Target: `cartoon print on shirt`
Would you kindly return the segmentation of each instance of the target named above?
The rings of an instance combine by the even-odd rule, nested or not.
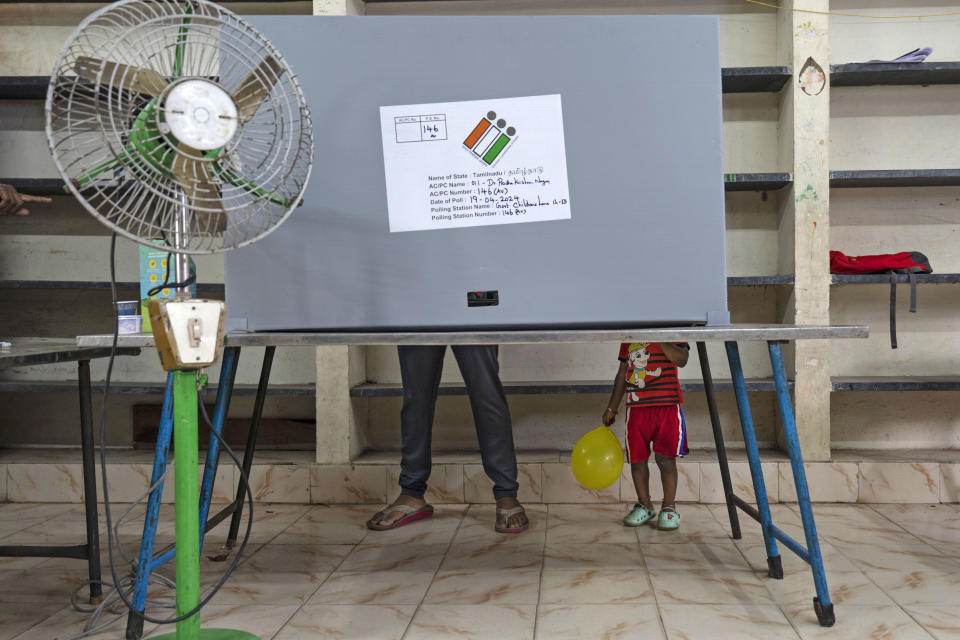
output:
[[[644,343],[632,344],[631,343],[628,360],[629,369],[627,377],[627,383],[642,389],[646,387],[646,377],[654,378],[661,375],[663,371],[659,367],[651,372],[646,369],[647,363],[650,357],[650,353],[647,349],[649,342]]]

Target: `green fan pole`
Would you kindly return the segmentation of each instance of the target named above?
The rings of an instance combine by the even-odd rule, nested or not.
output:
[[[176,553],[175,560],[176,590],[176,613],[178,617],[194,609],[199,604],[199,508],[198,453],[198,407],[196,371],[181,371],[173,373],[174,409],[175,484],[175,527]],[[176,624],[176,640],[200,640],[200,617],[198,613]]]
[[[176,549],[175,564],[176,586],[176,613],[178,617],[196,608],[200,601],[199,564],[200,551],[199,545],[198,414],[197,371],[178,370],[173,372],[175,475],[175,533]],[[200,612],[176,624],[176,632],[160,635],[154,640],[258,640],[257,636],[243,631],[228,629],[200,629]]]

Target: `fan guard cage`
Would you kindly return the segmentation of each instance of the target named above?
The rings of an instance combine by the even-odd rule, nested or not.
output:
[[[222,252],[254,242],[276,228],[300,202],[311,171],[313,143],[311,119],[298,80],[276,49],[242,18],[206,0],[122,0],[93,13],[75,31],[63,49],[50,82],[46,103],[46,129],[52,156],[67,185],[88,211],[121,235],[147,245],[165,244],[173,251],[194,254]],[[197,151],[170,134],[165,101],[174,87],[188,79],[199,79],[228,93],[240,112],[234,134],[218,149]]]

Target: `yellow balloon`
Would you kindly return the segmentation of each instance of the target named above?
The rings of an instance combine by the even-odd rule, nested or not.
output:
[[[603,489],[613,484],[621,474],[624,461],[624,454],[619,441],[611,429],[605,426],[601,426],[583,435],[575,445],[571,458],[571,466],[573,474],[579,483],[589,489]]]

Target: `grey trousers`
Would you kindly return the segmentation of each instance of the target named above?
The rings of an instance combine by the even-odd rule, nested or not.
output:
[[[499,376],[498,349],[497,345],[458,345],[451,347],[456,358],[467,388],[475,423],[484,470],[494,484],[493,491],[495,498],[516,497],[518,488],[516,458],[509,409]],[[431,450],[432,428],[446,346],[398,346],[403,388],[403,401],[401,413],[402,455],[399,483],[402,494],[420,499],[424,497],[432,463]]]

